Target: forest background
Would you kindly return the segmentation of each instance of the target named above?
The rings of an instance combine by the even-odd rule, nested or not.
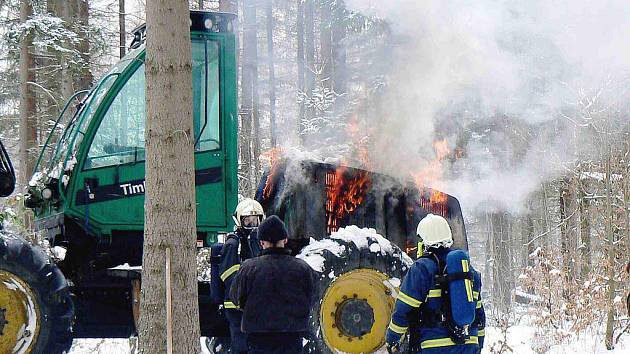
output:
[[[630,61],[630,9],[625,1],[590,2],[585,0],[548,2],[445,1],[305,0],[191,1],[191,8],[239,12],[239,185],[241,194],[251,196],[262,173],[278,153],[308,152],[308,156],[336,159],[428,185],[456,196],[462,203],[473,260],[484,275],[484,295],[491,322],[506,337],[509,328],[525,321],[535,329],[533,348],[537,353],[586,335],[593,335],[610,348],[629,334],[630,320],[624,307],[630,277],[623,269],[630,259]],[[0,0],[0,136],[16,162],[20,186],[26,186],[33,162],[62,106],[75,91],[88,88],[127,51],[132,29],[144,21],[144,0]],[[20,223],[23,217],[19,193],[2,204],[1,218]],[[495,345],[496,352],[508,352],[506,341]]]

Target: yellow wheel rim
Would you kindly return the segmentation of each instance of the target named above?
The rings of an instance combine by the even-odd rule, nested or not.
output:
[[[320,309],[320,323],[324,339],[329,348],[346,353],[372,353],[384,344],[386,331],[394,305],[395,299],[391,296],[391,291],[385,284],[389,277],[382,273],[369,269],[358,269],[344,274],[335,280],[325,292]]]
[[[6,271],[0,270],[0,353],[6,353],[27,354],[31,353],[36,342],[39,329],[39,315],[38,308],[33,291],[27,284],[14,274]]]

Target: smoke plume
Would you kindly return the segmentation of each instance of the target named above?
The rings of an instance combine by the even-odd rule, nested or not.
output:
[[[450,149],[461,148],[465,153],[450,166],[458,173],[446,177],[438,187],[458,197],[467,210],[488,199],[492,199],[514,210],[544,181],[565,171],[563,164],[575,157],[577,150],[584,152],[592,148],[588,143],[578,147],[570,143],[575,122],[564,118],[578,111],[581,98],[606,92],[598,97],[603,106],[628,98],[628,76],[630,72],[630,7],[625,0],[596,1],[578,0],[543,1],[387,0],[345,0],[350,10],[387,20],[397,38],[394,52],[383,58],[391,67],[385,96],[381,100],[381,116],[375,125],[370,157],[379,170],[402,176],[427,168],[435,157],[434,140],[447,139]],[[621,83],[623,90],[605,90],[611,82]],[[462,142],[463,135],[471,138]]]

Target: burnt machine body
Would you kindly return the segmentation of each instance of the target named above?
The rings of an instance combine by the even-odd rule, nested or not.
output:
[[[452,229],[455,248],[468,249],[466,231],[459,201],[453,196],[428,188],[420,188],[411,182],[401,182],[390,176],[357,168],[314,161],[293,161],[286,158],[278,161],[265,173],[257,190],[256,199],[261,203],[268,214],[276,214],[285,220],[290,234],[290,245],[296,253],[312,238],[319,240],[348,225],[374,229],[413,257],[417,246],[416,228],[420,220],[430,213],[445,217]]]

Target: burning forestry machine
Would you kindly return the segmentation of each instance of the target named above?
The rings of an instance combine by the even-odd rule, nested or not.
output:
[[[130,52],[88,91],[81,91],[70,98],[42,148],[24,203],[35,213],[35,227],[42,237],[41,245],[33,245],[18,233],[7,230],[0,232],[0,353],[61,353],[69,348],[73,338],[98,337],[128,337],[135,334],[139,311],[144,213],[145,33],[143,26],[135,30]],[[307,353],[370,353],[381,346],[395,299],[396,287],[412,260],[401,249],[411,254],[416,243],[415,226],[429,212],[445,216],[451,224],[457,247],[467,248],[464,225],[458,201],[446,194],[399,183],[390,177],[358,169],[312,161],[277,160],[260,183],[257,198],[265,207],[267,215],[276,214],[285,219],[291,235],[290,244],[294,252],[305,259],[321,274],[320,303],[313,309],[312,330],[308,338]],[[191,11],[192,79],[194,106],[195,152],[198,248],[203,252],[233,229],[231,214],[237,203],[237,92],[236,41],[232,14]],[[209,337],[227,336],[227,326],[218,305],[211,302],[209,283],[199,280],[200,320],[202,335]],[[10,161],[3,147],[0,186],[5,196],[11,193],[15,180]]]

